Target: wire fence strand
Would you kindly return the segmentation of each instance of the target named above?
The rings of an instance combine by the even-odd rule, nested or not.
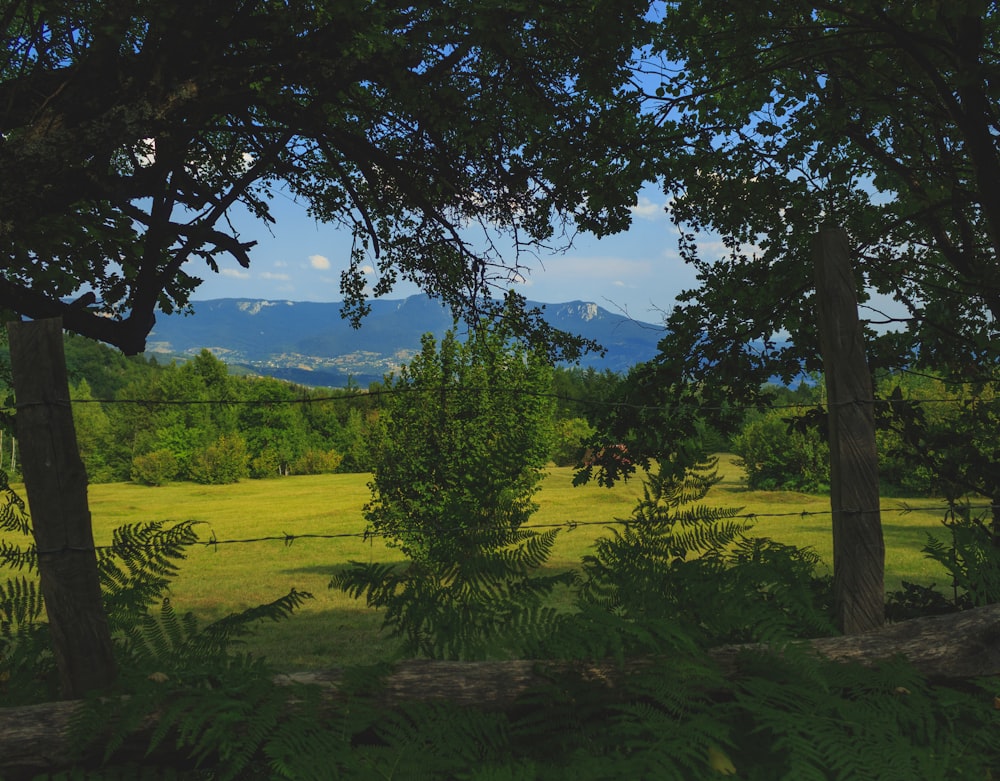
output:
[[[388,537],[369,528],[361,531],[327,533],[313,532],[268,534],[244,538],[218,539],[213,532],[208,538],[190,543],[191,547],[200,547],[216,549],[223,546],[247,545],[274,542],[279,542],[290,548],[296,542],[306,540],[326,540],[359,539],[365,541]],[[559,529],[571,532],[579,528],[594,527],[610,527],[640,524],[640,520],[624,518],[613,518],[599,521],[581,521],[573,519],[556,522],[526,524],[518,528],[529,531]],[[778,513],[747,512],[734,514],[731,518],[737,520],[753,521],[797,518],[801,520],[833,516],[833,509],[801,509]],[[874,509],[844,509],[840,512],[854,514],[878,512],[882,514],[894,513],[904,515],[916,512],[926,512],[946,514],[954,511],[955,505],[934,503],[926,505],[904,505]],[[34,552],[40,556],[46,556],[84,552],[114,552],[119,546],[109,544],[90,547],[76,547],[68,546]],[[993,511],[991,504],[962,504],[962,508],[969,511]],[[130,542],[129,547],[144,547]]]
[[[189,399],[97,398],[18,403],[0,407],[0,415],[14,415],[19,408],[36,404],[131,406],[138,406],[147,408],[212,406],[225,407],[259,407],[302,406],[366,402],[399,395],[455,393],[470,394],[484,393],[543,398],[584,408],[620,409],[646,413],[664,413],[676,411],[679,406],[694,406],[706,412],[747,412],[765,409],[784,410],[822,410],[833,405],[826,400],[816,401],[741,404],[729,402],[722,404],[684,401],[675,403],[650,404],[618,399],[602,399],[575,397],[562,393],[517,388],[462,386],[442,386],[438,387],[416,387],[382,388],[340,394],[279,399],[235,399],[231,398]],[[875,398],[854,399],[839,403],[843,405],[873,405],[883,407],[918,405],[962,405],[974,400],[950,396],[921,398]]]

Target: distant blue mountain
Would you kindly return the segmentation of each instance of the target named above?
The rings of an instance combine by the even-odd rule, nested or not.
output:
[[[363,385],[380,378],[409,360],[419,349],[421,336],[428,331],[440,337],[453,325],[450,311],[436,301],[421,295],[404,299],[371,301],[372,310],[357,331],[340,317],[340,303],[316,303],[281,300],[218,299],[193,302],[194,315],[159,315],[147,343],[147,353],[161,357],[188,357],[206,347],[231,366],[241,366],[254,373],[279,377],[310,385],[338,387],[352,380]],[[657,343],[663,334],[662,326],[638,322],[586,302],[576,301],[559,304],[528,303],[543,309],[545,319],[552,327],[594,340],[606,348],[606,355],[585,355],[579,365],[622,372],[655,355]]]

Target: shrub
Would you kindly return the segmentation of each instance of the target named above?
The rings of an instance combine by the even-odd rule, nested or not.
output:
[[[313,449],[308,449],[292,463],[291,474],[303,475],[326,474],[335,472],[343,460],[343,456],[333,450],[324,451]]]
[[[373,530],[413,559],[453,562],[470,553],[486,537],[516,530],[537,508],[532,501],[549,455],[549,429],[552,412],[552,401],[543,394],[551,385],[551,372],[544,354],[515,348],[506,334],[481,327],[463,343],[450,331],[438,345],[430,333],[422,339],[422,350],[390,385],[391,390],[372,445],[373,468],[372,499],[364,513]]]
[[[166,449],[159,449],[137,456],[132,460],[131,479],[136,482],[151,486],[158,486],[166,484],[176,477],[179,465],[177,459],[171,451]]]
[[[249,475],[249,458],[245,440],[238,434],[220,436],[218,440],[195,456],[190,467],[191,477],[194,481],[204,484],[225,484],[234,483]]]
[[[287,473],[287,464],[283,460],[281,456],[275,448],[271,447],[265,447],[258,455],[251,459],[249,467],[249,471],[250,477],[257,479],[282,476]]]
[[[596,431],[583,417],[558,420],[554,428],[552,443],[551,461],[558,467],[577,466],[582,462],[582,458],[585,451],[585,443]]]
[[[748,422],[740,433],[733,438],[733,451],[740,459],[739,464],[746,469],[748,487],[759,490],[787,490],[822,491],[829,485],[829,447],[817,430],[799,425],[803,417],[788,418],[785,410],[771,410]]]

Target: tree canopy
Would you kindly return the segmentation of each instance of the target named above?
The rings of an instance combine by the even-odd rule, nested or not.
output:
[[[484,323],[462,342],[451,331],[437,344],[431,333],[422,337],[422,351],[391,380],[373,451],[372,501],[365,507],[365,517],[374,530],[415,560],[448,562],[460,560],[478,548],[494,546],[520,527],[537,508],[532,501],[549,457],[553,403],[549,395],[553,377],[543,353],[512,348],[508,334],[501,329],[489,330]]]
[[[0,285],[0,305],[28,317],[62,316],[66,328],[136,353],[142,350],[156,313],[185,308],[204,271],[215,272],[223,255],[249,266],[253,246],[229,221],[238,205],[265,222],[272,219],[269,201],[279,192],[300,202],[316,218],[354,230],[354,252],[341,281],[348,315],[361,318],[368,294],[381,294],[405,278],[474,317],[482,293],[503,288],[519,271],[521,249],[565,241],[576,229],[607,233],[625,227],[636,189],[647,175],[637,143],[652,120],[637,113],[638,92],[628,86],[634,48],[641,40],[647,3],[616,1],[522,4],[461,0],[397,3],[224,0],[210,4],[179,4],[134,0],[97,3],[2,1],[0,21],[6,45],[0,65],[0,176],[7,184],[0,196],[0,241],[5,259]],[[363,268],[374,264],[378,281],[368,290]]]
[[[994,361],[1000,300],[1000,187],[998,17],[995,4],[974,0],[947,3],[795,2],[768,0],[731,4],[686,0],[670,4],[660,26],[652,91],[673,144],[663,150],[658,168],[682,233],[681,254],[698,269],[701,286],[685,295],[668,323],[673,333],[663,348],[695,375],[715,368],[734,376],[736,367],[751,381],[741,387],[757,387],[770,376],[818,368],[809,241],[821,223],[840,223],[850,234],[862,288],[891,298],[895,335],[871,343],[875,366],[911,364],[916,358],[961,372],[978,363]],[[768,341],[780,331],[792,335],[791,347],[768,342],[755,354],[743,347],[753,339]],[[705,230],[720,233],[723,246],[698,244]],[[874,324],[891,317],[868,311]]]
[[[1000,22],[995,4],[970,0],[950,3],[806,2],[763,0],[734,4],[682,0],[665,4],[641,73],[649,109],[659,116],[656,169],[680,233],[680,255],[697,270],[698,286],[682,293],[669,315],[657,359],[635,369],[619,391],[621,404],[605,424],[605,442],[636,441],[629,464],[608,464],[607,477],[626,473],[643,453],[687,463],[698,454],[681,443],[707,411],[724,430],[735,422],[734,408],[768,403],[761,390],[775,376],[789,382],[821,370],[811,243],[818,228],[835,223],[847,230],[866,319],[869,365],[875,370],[925,365],[959,380],[993,377],[1000,310],[1000,115],[998,111]]]

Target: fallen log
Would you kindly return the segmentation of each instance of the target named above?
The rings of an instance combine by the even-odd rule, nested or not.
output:
[[[914,619],[860,634],[803,641],[802,645],[829,660],[874,665],[883,660],[903,656],[921,673],[936,680],[1000,676],[1000,603],[959,613]],[[615,662],[580,663],[526,660],[479,662],[455,662],[409,659],[395,664],[371,697],[388,708],[405,700],[444,700],[458,705],[503,709],[554,674],[570,672],[613,685],[624,672]],[[69,724],[80,707],[80,701],[64,701],[17,708],[0,708],[0,778],[15,780],[68,767],[69,762]],[[345,678],[340,670],[327,670],[277,676],[276,683],[299,683],[319,685],[335,700]],[[734,645],[710,649],[709,654],[727,676],[738,672],[740,654],[767,648],[759,645]]]

